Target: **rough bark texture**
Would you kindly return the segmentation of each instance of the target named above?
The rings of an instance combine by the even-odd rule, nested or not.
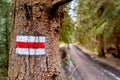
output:
[[[59,28],[61,23],[61,19],[63,15],[62,12],[62,10],[58,7],[60,6],[64,4],[64,1],[68,1],[66,2],[72,1],[70,0],[63,0],[56,2],[53,0],[13,0],[13,9],[12,13],[13,13],[12,21],[12,25],[11,42],[10,46],[9,63],[9,69],[8,73],[9,77],[10,80],[56,80],[56,79],[59,74],[59,62],[58,53],[59,35]],[[16,36],[20,34],[31,35],[37,35],[39,34],[44,35],[46,36],[45,49],[46,54],[43,56],[20,56],[16,54]],[[58,6],[57,4],[60,2],[60,3]],[[59,8],[55,8],[54,6],[55,6]]]

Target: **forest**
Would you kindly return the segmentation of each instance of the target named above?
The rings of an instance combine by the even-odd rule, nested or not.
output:
[[[82,69],[80,74],[84,77],[82,78],[77,76],[79,78],[73,78],[70,76],[76,76],[76,74],[78,74],[77,69],[76,70],[78,64],[78,72],[80,67],[79,66],[80,62],[76,59],[80,58],[74,55],[75,51],[78,52],[77,50],[81,51],[82,53],[82,49],[89,50],[89,51],[93,53],[86,54],[89,55],[93,55],[97,58],[100,58],[100,60],[108,59],[108,55],[109,56],[111,56],[108,60],[112,63],[115,59],[115,62],[118,62],[117,67],[119,72],[120,71],[120,31],[120,0],[44,0],[46,1],[38,0],[25,0],[27,1],[21,0],[0,0],[0,77],[11,77],[9,80],[58,80],[55,78],[59,72],[60,71],[66,72],[65,74],[70,77],[64,79],[60,78],[59,80],[96,80],[98,79],[92,78],[89,75],[88,78],[84,78],[85,76],[81,74],[86,74],[82,71]],[[27,55],[17,56],[15,53],[15,36],[24,35],[22,34],[28,35],[32,35],[36,36],[37,34],[41,34],[43,37],[45,33],[46,41],[45,46],[47,55],[43,56],[44,57],[40,56],[38,59],[35,55],[31,59],[31,55],[25,56]],[[36,77],[38,75],[42,74],[42,72],[46,72],[42,75],[51,75],[51,78],[47,77],[48,78],[43,78],[44,76],[40,77]],[[59,64],[58,64],[61,59],[61,64],[63,69],[61,71],[58,67]],[[41,70],[41,74],[37,73],[37,67],[40,66]],[[119,77],[118,75],[119,79],[107,79],[107,78],[104,80],[120,80],[120,75]],[[15,68],[16,67],[21,65],[24,65],[20,67],[24,70],[23,72],[20,68]],[[29,75],[29,71],[35,77],[35,79],[33,79],[31,75]],[[12,73],[12,65],[14,65],[14,71]],[[47,68],[47,72],[45,68],[45,66],[42,65],[46,64]],[[43,62],[43,64],[37,65],[38,61],[39,63]],[[66,68],[69,68],[75,71],[70,71]],[[56,57],[62,58],[58,61]],[[85,62],[81,60],[81,64]],[[35,69],[31,68],[35,66],[36,66]],[[26,64],[27,68],[23,66]],[[39,6],[39,12],[37,9]],[[39,59],[44,59],[40,61],[39,60]],[[56,55],[59,53],[61,55]],[[20,59],[22,61],[19,63]],[[55,70],[52,69],[55,67]],[[46,26],[45,28],[42,26]],[[84,65],[88,66],[87,64]],[[106,74],[107,72],[104,71]],[[27,77],[30,76],[30,78]],[[52,7],[50,6],[53,5]],[[50,56],[53,55],[52,57]],[[75,66],[70,66],[73,65]],[[18,71],[20,70],[21,72]],[[84,54],[84,50],[83,51]]]

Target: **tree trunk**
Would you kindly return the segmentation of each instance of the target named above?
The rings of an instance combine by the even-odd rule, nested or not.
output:
[[[12,25],[11,42],[10,46],[9,63],[9,68],[8,75],[10,80],[55,80],[59,74],[60,72],[59,67],[58,48],[59,50],[58,44],[59,46],[59,28],[61,23],[61,19],[63,15],[62,9],[60,6],[72,0],[60,0],[56,1],[52,0],[13,0],[13,10]],[[45,54],[43,55],[18,55],[16,51],[16,39],[18,35],[27,36],[41,36],[41,35],[45,37]]]
[[[120,37],[118,36],[116,37],[116,41],[117,53],[117,57],[119,57],[120,59]]]
[[[104,47],[103,34],[99,34],[98,36],[97,34],[98,46],[98,56],[101,57],[105,57],[104,48]]]

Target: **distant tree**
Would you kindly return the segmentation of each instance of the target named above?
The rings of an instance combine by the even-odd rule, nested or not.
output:
[[[77,36],[76,37],[78,41],[79,39],[79,42],[85,45],[89,45],[87,44],[93,45],[88,47],[93,48],[96,46],[98,46],[98,50],[99,56],[105,56],[105,54],[110,47],[111,47],[117,50],[118,55],[119,53],[119,37],[118,35],[120,31],[119,22],[118,24],[119,18],[119,10],[120,5],[119,3],[120,1],[118,0],[87,0],[82,1],[80,0],[79,2],[78,11],[78,15],[77,13],[78,17],[77,16],[78,24],[77,22],[78,26],[77,28],[76,26],[76,32]],[[116,52],[117,51],[113,52],[116,53]],[[96,43],[97,41],[97,45]]]
[[[94,50],[96,46],[97,40],[95,38],[94,27],[95,29],[94,25],[94,21],[96,18],[95,14],[96,8],[99,4],[100,0],[85,0],[83,1],[79,0],[77,10],[77,24],[76,22],[77,26],[75,30],[76,30],[75,33],[75,37],[79,43],[80,44],[81,44],[85,46],[90,49]]]
[[[98,47],[98,56],[101,57],[105,57],[104,44],[104,29],[105,31],[104,27],[105,29],[105,24],[109,18],[110,15],[113,9],[113,0],[104,0],[101,4],[99,8],[98,7],[97,15],[97,19],[95,20],[98,20],[95,25],[99,28],[97,29],[101,29],[101,31],[99,31],[97,35]]]

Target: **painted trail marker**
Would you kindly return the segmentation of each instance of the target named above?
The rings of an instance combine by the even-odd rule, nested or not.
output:
[[[16,38],[16,53],[20,55],[45,55],[45,36],[30,36],[22,35],[18,35]]]

